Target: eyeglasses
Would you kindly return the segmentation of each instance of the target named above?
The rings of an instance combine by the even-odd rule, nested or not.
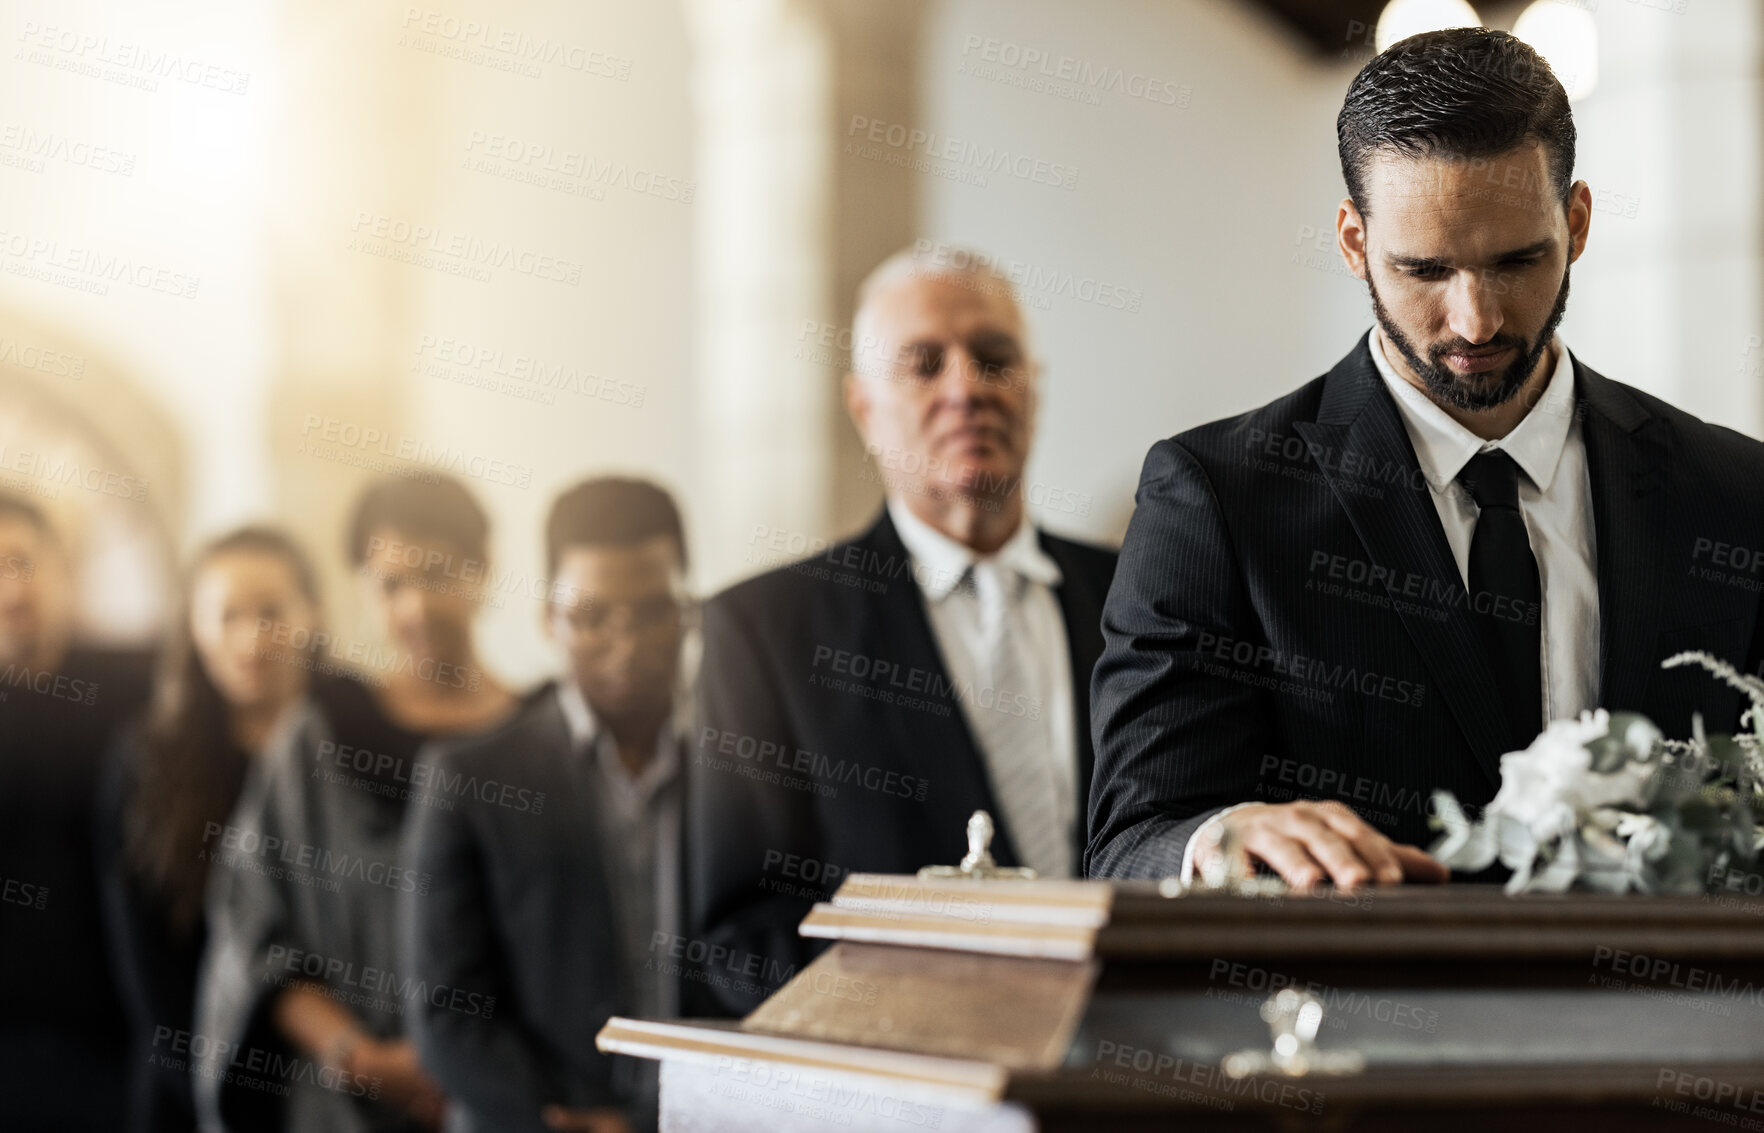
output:
[[[567,625],[573,634],[584,639],[605,639],[620,633],[649,634],[684,628],[692,624],[696,614],[696,605],[690,600],[678,600],[671,597],[659,597],[633,603],[600,601],[589,598],[575,607],[554,606],[554,617]]]

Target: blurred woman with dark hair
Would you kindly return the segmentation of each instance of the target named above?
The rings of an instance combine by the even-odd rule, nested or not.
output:
[[[250,527],[225,535],[198,552],[187,577],[182,611],[163,646],[148,715],[115,745],[105,779],[97,834],[112,955],[129,1010],[137,1051],[132,1064],[131,1129],[152,1131],[193,1130],[196,1124],[187,1053],[198,966],[206,938],[203,916],[211,832],[228,821],[253,763],[292,722],[312,683],[307,666],[280,661],[261,648],[264,626],[297,626],[309,638],[319,619],[319,592],[307,559],[287,537],[269,528]]]

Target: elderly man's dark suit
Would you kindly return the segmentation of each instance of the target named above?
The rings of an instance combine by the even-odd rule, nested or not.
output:
[[[946,671],[906,547],[886,513],[867,532],[812,558],[738,584],[710,601],[705,609],[698,738],[688,770],[689,900],[695,932],[716,951],[708,983],[730,1011],[747,1011],[812,955],[813,946],[797,934],[798,922],[850,872],[910,873],[927,864],[958,862],[964,854],[966,822],[974,809],[989,809],[998,828],[992,851],[1003,864],[1018,862],[1012,832],[994,797],[983,758]],[[1078,780],[1077,852],[1082,844],[1084,795],[1091,771],[1088,717],[1089,675],[1102,646],[1098,623],[1116,560],[1115,552],[1041,533],[1040,546],[1063,573],[1056,595],[1065,629],[1073,683]]]

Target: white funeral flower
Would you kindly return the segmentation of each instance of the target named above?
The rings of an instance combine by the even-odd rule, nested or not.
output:
[[[1631,876],[1642,877],[1647,864],[1659,860],[1670,850],[1671,832],[1669,828],[1652,816],[1643,814],[1625,814],[1617,821],[1616,836],[1625,841],[1625,866]]]
[[[1501,761],[1502,785],[1485,812],[1488,817],[1503,815],[1522,825],[1541,846],[1573,833],[1589,813],[1600,808],[1640,807],[1644,802],[1641,792],[1653,769],[1651,764],[1632,761],[1605,775],[1591,770],[1592,755],[1586,745],[1608,735],[1611,718],[1605,709],[1582,713],[1578,720],[1553,721],[1525,751],[1506,754]]]
[[[1700,716],[1692,716],[1693,738],[1669,743],[1649,719],[1633,712],[1584,711],[1577,719],[1552,722],[1526,749],[1502,756],[1500,790],[1473,824],[1449,791],[1433,792],[1436,823],[1443,833],[1431,853],[1453,870],[1477,873],[1498,861],[1510,871],[1507,892],[1561,892],[1573,887],[1611,893],[1696,891],[1700,872],[1733,856],[1764,855],[1764,827],[1754,816],[1764,809],[1764,678],[1752,677],[1707,654],[1684,653],[1666,660],[1664,668],[1698,664],[1750,698],[1753,708],[1743,717],[1758,734],[1711,738],[1705,734]]]

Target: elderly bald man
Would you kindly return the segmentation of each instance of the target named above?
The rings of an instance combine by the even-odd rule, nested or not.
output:
[[[1046,534],[1026,514],[1023,476],[1034,436],[1039,374],[1011,285],[981,256],[923,244],[883,262],[860,287],[844,399],[884,489],[885,506],[866,532],[810,558],[733,586],[706,605],[696,749],[687,776],[691,923],[711,962],[705,979],[730,1011],[748,1010],[812,956],[796,925],[849,872],[910,873],[925,865],[960,861],[968,815],[984,807],[995,820],[994,856],[1053,877],[1074,876],[1080,866],[1091,764],[1088,686],[1102,643],[1098,624],[1117,553]]]

